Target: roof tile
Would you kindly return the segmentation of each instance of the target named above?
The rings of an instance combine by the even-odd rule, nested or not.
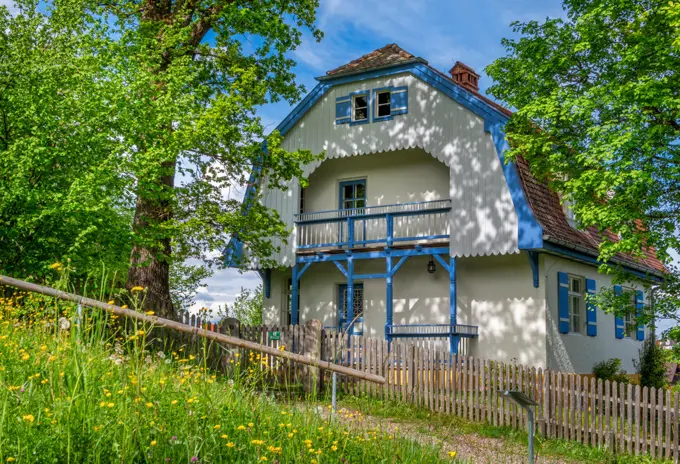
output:
[[[370,69],[400,64],[413,61],[419,58],[404,50],[396,44],[389,44],[335,69],[326,72],[327,75],[337,75],[357,72]]]

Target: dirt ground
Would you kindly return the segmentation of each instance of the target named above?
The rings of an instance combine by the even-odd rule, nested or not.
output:
[[[463,433],[454,429],[447,430],[419,421],[405,421],[401,419],[397,421],[364,415],[356,410],[339,409],[336,416],[338,420],[351,428],[361,428],[367,431],[380,431],[391,435],[404,437],[423,444],[442,446],[442,457],[448,457],[448,451],[456,451],[456,460],[465,462],[485,464],[510,464],[527,462],[527,448],[518,444],[510,443],[506,440],[478,435],[473,433]],[[579,462],[572,460],[540,456],[536,457],[536,463],[566,464]],[[316,411],[327,419],[330,411],[320,406]]]

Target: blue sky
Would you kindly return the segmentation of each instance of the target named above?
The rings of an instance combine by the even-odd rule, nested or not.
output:
[[[307,34],[304,43],[291,56],[297,63],[295,70],[298,82],[311,91],[316,82],[314,78],[334,68],[390,43],[396,43],[409,52],[428,60],[431,65],[446,72],[459,60],[481,73],[480,86],[483,91],[492,83],[482,70],[496,58],[503,55],[502,38],[514,36],[509,24],[514,21],[543,20],[547,17],[564,17],[561,2],[556,0],[480,0],[474,1],[446,0],[322,0],[318,15],[318,25],[326,37],[318,43]],[[230,269],[217,272],[197,294],[195,308],[206,307],[216,310],[218,306],[233,302],[243,288],[254,288],[261,280],[255,272],[243,273]],[[264,106],[259,114],[268,130],[273,130],[292,108],[286,102]],[[243,193],[238,188],[229,194],[236,196]]]

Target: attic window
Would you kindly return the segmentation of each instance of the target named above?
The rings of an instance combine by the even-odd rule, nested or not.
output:
[[[368,118],[368,102],[367,95],[355,95],[352,100],[352,119],[354,122],[361,121],[366,121]]]
[[[377,99],[376,108],[376,117],[383,117],[390,116],[391,112],[391,91],[381,91],[376,94]]]

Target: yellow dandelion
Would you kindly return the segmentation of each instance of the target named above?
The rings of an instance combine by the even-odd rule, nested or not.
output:
[[[233,442],[230,442],[226,443],[226,445],[228,448],[232,448],[236,446],[235,445]]]
[[[223,439],[227,439],[228,437],[228,435],[224,434],[222,434],[221,437]]]
[[[248,423],[248,427],[251,428],[255,427],[254,426],[254,423],[250,422],[252,423]]]
[[[336,445],[332,445],[332,448],[331,446],[332,451],[337,451],[337,449],[338,449]]]
[[[114,305],[115,303],[115,301],[113,300],[109,300],[108,303],[110,305]]]
[[[255,439],[257,440],[252,440],[251,443],[258,446],[264,444],[264,441],[263,440],[259,440]]]
[[[116,405],[112,402],[108,403],[107,402],[107,406],[108,408],[112,408]]]
[[[55,262],[48,267],[51,269],[57,269],[63,266],[62,265],[60,262]]]
[[[17,460],[13,457],[8,457],[6,461],[9,462],[13,462]]]
[[[246,427],[242,425],[239,425],[237,428],[237,430],[244,431],[242,430],[246,430]]]
[[[171,404],[174,405],[178,404],[178,400],[173,400],[172,399]]]
[[[144,287],[139,286],[135,286],[131,288],[132,293],[133,292],[139,292],[144,291]]]
[[[150,444],[151,447],[152,445],[152,447],[157,445],[157,441],[156,440],[152,440]]]
[[[145,314],[151,316],[155,314],[155,312],[153,311],[146,311]]]
[[[23,416],[23,420],[27,422],[34,422],[35,418],[34,416],[29,414],[30,415],[25,415]]]
[[[21,360],[24,361],[28,360],[30,357],[30,355],[28,354],[24,354],[23,356],[22,354]]]
[[[457,452],[455,451],[449,451],[448,454],[450,458],[455,458],[457,454]]]
[[[151,402],[147,402],[146,405],[148,408],[152,408],[153,407],[153,403]]]
[[[218,424],[217,424],[213,426],[213,429],[216,430],[220,429],[221,426]]]

